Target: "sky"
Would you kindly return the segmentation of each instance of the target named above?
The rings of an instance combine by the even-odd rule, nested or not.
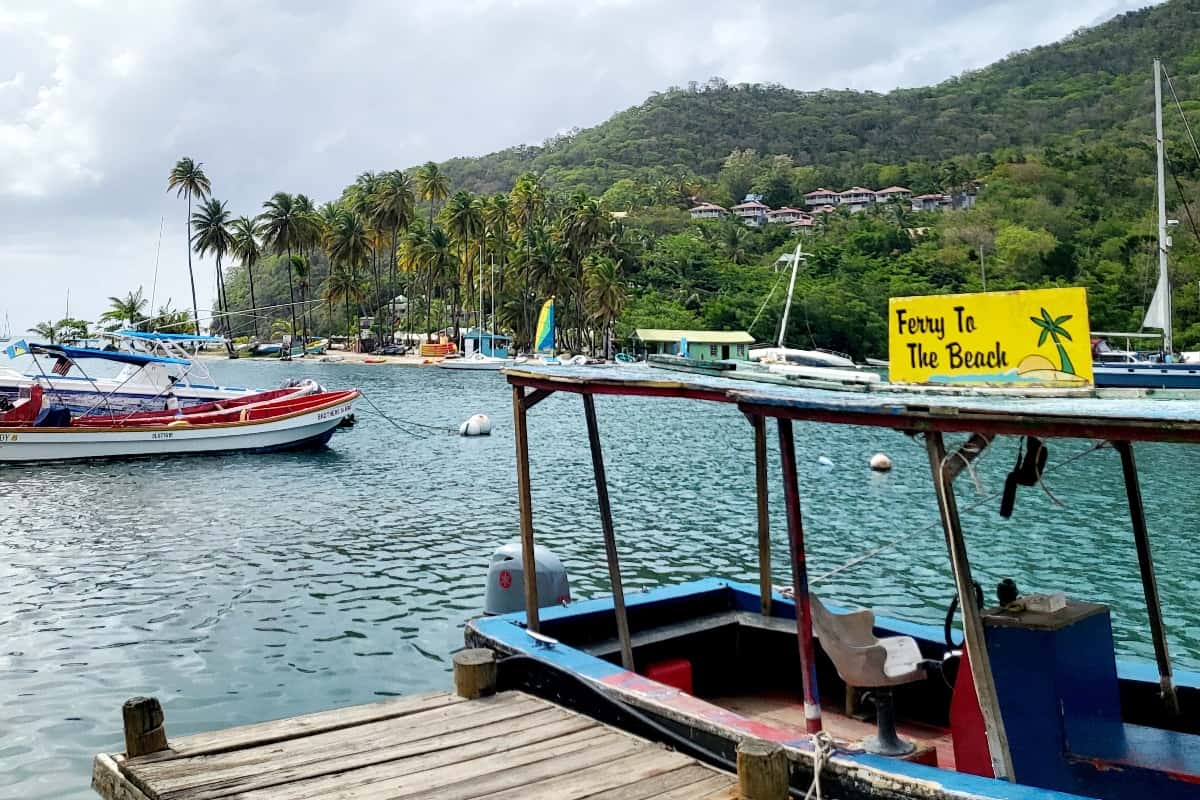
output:
[[[1146,4],[1149,0],[904,0],[858,0],[852,3],[781,0],[654,2],[647,0],[340,0],[206,0],[202,2],[74,0],[0,0],[0,336],[8,315],[14,335],[42,320],[73,316],[94,321],[108,306],[107,297],[143,287],[157,308],[169,299],[176,308],[189,306],[184,200],[166,192],[166,175],[179,156],[201,160],[217,196],[237,215],[253,215],[274,191],[303,192],[319,202],[335,198],[354,175],[540,142],[557,133],[596,124],[657,90],[719,75],[730,82],[773,82],[797,89],[846,88],[878,90],[931,84]],[[215,292],[215,274],[210,261],[194,261],[202,318]]]

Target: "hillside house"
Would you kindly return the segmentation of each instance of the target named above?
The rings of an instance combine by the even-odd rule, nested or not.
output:
[[[810,217],[807,213],[801,210],[789,207],[785,207],[767,212],[766,219],[767,223],[782,224],[788,224]]]
[[[745,224],[753,226],[761,226],[766,220],[767,214],[770,210],[769,206],[764,204],[758,200],[749,200],[740,204],[733,206],[731,210],[734,216],[742,220]]]
[[[706,202],[698,205],[690,209],[690,215],[692,219],[718,219],[726,217],[729,213],[724,207]]]
[[[876,202],[881,202],[898,201],[902,202],[911,200],[913,196],[913,192],[908,188],[899,186],[891,186],[875,192],[876,198]]]
[[[815,190],[804,195],[804,202],[806,207],[818,207],[828,205],[836,206],[840,199],[839,194],[823,187]]]
[[[916,196],[912,198],[911,207],[912,211],[935,211],[952,207],[952,200],[949,195],[942,193],[931,193]]]
[[[864,210],[875,202],[877,193],[873,190],[857,186],[840,193],[838,206],[848,208],[851,213],[855,213]]]

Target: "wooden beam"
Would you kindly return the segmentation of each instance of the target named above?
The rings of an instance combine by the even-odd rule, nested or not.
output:
[[[540,629],[534,535],[532,512],[526,408],[524,402],[524,390],[523,386],[513,385],[514,436],[516,456],[521,542],[527,629],[536,633]]]
[[[155,697],[133,697],[123,704],[122,710],[126,758],[132,758],[169,749],[164,724],[164,714],[160,703]]]
[[[1120,455],[1140,573],[1160,680],[1161,696],[1169,713],[1177,716],[1180,711],[1166,637],[1152,554],[1144,512],[1144,507],[1133,450],[1130,441],[1113,441],[1113,445]]]
[[[493,650],[485,648],[471,648],[456,652],[453,656],[453,668],[456,693],[466,699],[474,699],[495,694],[497,679],[497,662]]]
[[[536,389],[532,392],[523,398],[524,409],[527,411],[535,406],[543,400],[555,393],[554,390],[546,389]]]
[[[634,671],[634,662],[619,563],[603,458],[593,397],[589,394],[582,394],[597,496],[610,580],[612,587],[618,637],[621,646],[622,664],[625,669]]]
[[[757,739],[745,739],[738,745],[736,753],[736,766],[739,794],[739,800],[786,800],[789,795],[789,766],[785,751],[779,744]]]
[[[813,640],[811,603],[809,597],[804,540],[792,425],[790,419],[778,418],[777,423],[779,437],[794,594],[796,606],[796,625],[804,700],[807,733],[815,733],[822,730],[821,710]]]
[[[953,489],[952,476],[958,472],[948,465],[942,433],[934,431],[926,434],[927,451],[962,615],[966,646],[978,701],[984,720],[993,772],[996,778],[1015,781],[1013,765],[986,644],[981,614],[976,602],[968,557]]]
[[[754,441],[756,480],[757,523],[761,614],[770,617],[772,602],[771,549],[768,492],[767,446],[766,439],[766,419],[760,415],[749,417],[754,430]]]

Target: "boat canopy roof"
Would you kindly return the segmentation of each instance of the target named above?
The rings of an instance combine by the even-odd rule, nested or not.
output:
[[[906,431],[934,431],[1102,439],[1116,441],[1200,442],[1200,400],[1175,399],[1168,401],[1138,397],[1024,397],[986,396],[942,389],[864,393],[757,383],[748,380],[662,370],[644,365],[601,365],[597,366],[517,367],[505,370],[509,383],[541,391],[696,399],[734,404],[752,415],[796,420],[883,427]]]
[[[150,341],[195,342],[225,342],[224,337],[187,334],[136,331],[132,330],[118,330],[114,335],[126,338]]]
[[[72,347],[54,344],[31,344],[30,348],[33,353],[60,356],[71,359],[97,359],[141,366],[152,363],[157,363],[190,366],[192,362],[184,359],[155,356],[144,354],[112,350],[101,350]]]

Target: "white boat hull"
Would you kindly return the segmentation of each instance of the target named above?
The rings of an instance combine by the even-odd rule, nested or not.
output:
[[[878,373],[839,368],[828,368],[786,364],[770,364],[767,368],[769,373],[793,377],[844,383],[869,384],[879,383],[882,379]]]
[[[271,451],[323,444],[352,409],[353,397],[339,402],[271,420],[174,427],[157,426],[89,429],[76,427],[52,428],[16,427],[0,428],[0,463],[18,463],[39,461],[188,454],[207,454],[252,451]]]
[[[444,359],[437,362],[437,366],[445,369],[464,370],[497,371],[513,365],[514,361],[510,359],[485,357],[467,357],[451,359]]]
[[[765,364],[794,364],[800,366],[808,366],[834,368],[853,368],[857,366],[852,359],[844,355],[822,350],[809,350],[793,348],[767,347],[751,349],[748,354],[751,361],[759,361]]]

